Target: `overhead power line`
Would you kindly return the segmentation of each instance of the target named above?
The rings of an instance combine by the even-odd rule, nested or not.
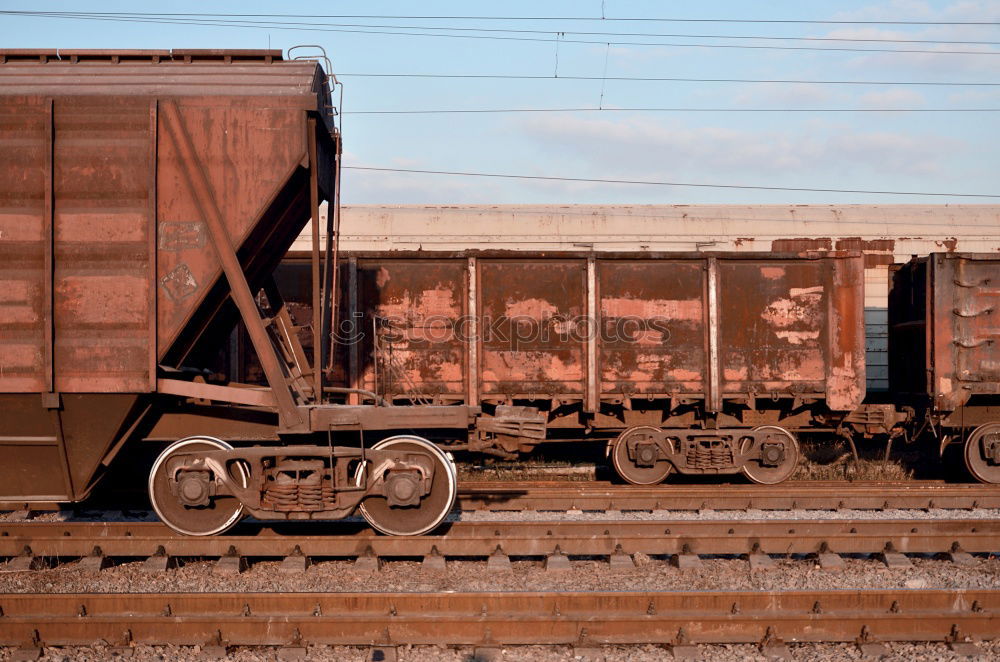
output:
[[[593,44],[627,46],[649,46],[679,48],[695,48],[812,51],[928,54],[941,55],[1000,55],[1000,50],[885,49],[842,46],[803,46],[744,44],[717,44],[693,43],[575,39],[562,37],[560,32],[553,37],[504,36],[498,35],[437,33],[403,30],[354,29],[343,27],[317,27],[310,25],[286,25],[263,22],[251,22],[243,20],[171,18],[163,18],[155,15],[149,16],[108,15],[59,12],[34,13],[14,11],[0,11],[1,14],[63,19],[162,24],[193,25],[219,27],[236,27],[258,29],[277,29],[297,31],[408,36],[438,38],[471,39],[551,43]]]
[[[778,19],[712,18],[639,17],[553,16],[482,16],[460,15],[369,15],[347,14],[291,14],[271,13],[263,14],[241,13],[150,13],[128,12],[86,12],[108,16],[142,15],[176,17],[181,16],[246,18],[295,18],[320,19],[449,20],[512,21],[580,21],[627,22],[707,23],[770,24],[861,25],[921,25],[926,26],[949,25],[970,25],[985,26],[1000,25],[1000,20],[982,21],[930,21],[908,20],[840,20]],[[43,14],[52,12],[18,12]]]
[[[541,80],[627,81],[632,82],[686,82],[709,83],[742,83],[851,85],[958,86],[1000,86],[1000,82],[917,81],[865,81],[786,79],[710,78],[670,77],[593,76],[561,75],[469,74],[405,73],[337,73],[338,78],[355,77],[384,78],[470,79]]]
[[[531,113],[592,112],[707,112],[784,113],[788,112],[799,113],[822,112],[839,113],[869,113],[922,112],[938,113],[957,112],[999,112],[1000,108],[742,108],[646,107],[623,108],[617,107],[579,107],[577,108],[525,108],[471,109],[421,109],[344,111],[344,115],[401,115],[424,114],[478,114]]]
[[[288,26],[317,28],[321,27],[364,28],[400,30],[427,30],[457,32],[552,35],[578,35],[592,37],[628,37],[751,40],[823,42],[878,43],[984,45],[1000,45],[999,41],[930,39],[877,38],[845,37],[705,34],[591,31],[552,29],[496,28],[385,24],[338,23],[271,21],[254,21],[224,17],[212,21],[230,21],[251,25],[264,25],[277,28]],[[128,14],[123,13],[111,16],[101,12],[10,12],[24,15],[67,18],[164,19],[173,18],[184,21],[197,21],[197,15],[172,15],[140,12]]]
[[[1000,198],[1000,194],[954,193],[915,191],[898,191],[878,190],[767,186],[724,184],[614,179],[509,174],[462,171],[451,171],[360,166],[342,166],[346,169],[365,171],[405,173],[489,178],[616,184],[729,189],[804,192],[869,194],[903,196],[922,196],[976,198]]]

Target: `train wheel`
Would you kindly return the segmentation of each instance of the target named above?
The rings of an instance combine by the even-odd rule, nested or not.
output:
[[[664,436],[660,429],[650,426],[637,426],[624,431],[616,439],[609,442],[608,453],[617,474],[628,483],[639,485],[649,485],[661,483],[671,472],[674,466],[669,462],[658,458],[659,452],[653,441]],[[631,441],[638,444],[635,455],[639,455],[644,451],[650,454],[642,462],[639,457],[629,458],[627,445]]]
[[[226,532],[243,517],[243,504],[232,495],[208,497],[208,505],[191,506],[183,504],[178,496],[171,491],[168,479],[167,460],[179,452],[215,450],[231,450],[232,446],[220,440],[210,437],[197,436],[180,440],[167,447],[157,458],[150,472],[148,486],[150,500],[157,515],[167,526],[181,534],[193,536],[209,536]],[[235,464],[238,474],[235,479],[247,486],[247,472],[241,464]]]
[[[434,472],[430,492],[420,499],[419,505],[402,507],[389,506],[387,500],[381,496],[368,497],[360,505],[360,512],[373,528],[387,535],[420,535],[431,531],[441,523],[452,509],[457,495],[457,471],[453,458],[432,443],[418,436],[400,435],[383,440],[372,446],[372,450],[423,451],[434,460]],[[359,486],[364,484],[364,464],[358,466],[355,478]]]
[[[1000,443],[1000,423],[987,423],[976,428],[966,442],[964,450],[965,463],[970,473],[979,481],[985,483],[1000,483],[1000,464],[987,458],[991,453],[995,459]]]
[[[754,428],[753,432],[766,432],[770,433],[764,441],[749,439],[745,441],[741,452],[759,455],[763,452],[772,454],[774,459],[770,463],[766,463],[759,459],[748,461],[742,468],[743,474],[753,482],[761,484],[775,484],[784,481],[793,474],[797,466],[800,455],[798,443],[794,435],[787,430],[777,426],[761,426]]]

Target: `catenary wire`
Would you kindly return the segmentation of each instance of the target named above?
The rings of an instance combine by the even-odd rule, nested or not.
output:
[[[578,107],[574,108],[497,108],[475,109],[414,109],[392,110],[366,110],[344,111],[344,115],[410,115],[433,114],[504,114],[527,113],[602,112],[714,112],[733,113],[737,112],[758,113],[808,113],[812,112],[831,113],[881,113],[912,112],[940,113],[957,112],[969,113],[978,112],[999,112],[1000,108],[736,108],[656,107]]]
[[[623,46],[646,46],[680,48],[736,49],[838,52],[863,52],[895,54],[969,55],[1000,55],[1000,50],[983,51],[977,50],[888,49],[835,46],[790,46],[735,44],[719,44],[598,40],[554,38],[488,35],[445,34],[423,32],[289,26],[221,20],[212,20],[140,18],[58,14],[60,13],[34,14],[6,11],[1,13],[60,19],[185,25],[220,27],[236,27],[256,29],[276,29],[296,31],[366,34],[444,38],[512,41],[540,43],[608,44]]]
[[[369,15],[347,14],[278,14],[274,13],[262,14],[240,13],[192,13],[90,12],[85,13],[111,16],[126,15],[221,17],[246,18],[304,18],[371,19],[455,20],[512,21],[589,21],[612,22],[665,22],[688,23],[739,23],[762,24],[823,24],[846,25],[976,25],[987,26],[1000,25],[1000,21],[938,21],[892,20],[767,19],[717,18],[636,17],[536,16],[481,16],[459,15]],[[51,13],[49,12],[20,12],[24,13]],[[84,13],[82,12],[62,12],[66,13]]]
[[[707,39],[838,42],[865,43],[946,44],[975,45],[1000,45],[999,41],[927,39],[876,38],[842,37],[755,35],[741,35],[629,32],[586,31],[557,29],[540,30],[536,29],[466,27],[444,26],[304,22],[270,21],[252,21],[240,19],[221,18],[212,20],[237,22],[243,24],[281,28],[286,26],[370,28],[401,30],[424,30],[518,34],[571,35],[614,37],[674,38]],[[32,12],[0,11],[2,13],[43,17],[77,18],[106,17],[100,12]],[[115,18],[158,18],[164,15],[145,13],[115,15]],[[182,17],[177,20],[194,21],[199,19]]]
[[[367,166],[352,166],[344,165],[345,169],[368,171],[492,178],[597,183],[687,187],[735,189],[746,190],[763,190],[809,192],[870,194],[891,195],[978,198],[1000,198],[1000,194],[956,193],[914,191],[903,191],[798,187],[679,182],[592,178],[494,173],[395,168]]]
[[[663,77],[597,76],[562,75],[468,74],[409,73],[338,73],[337,77],[454,79],[493,79],[516,80],[573,80],[596,81],[659,82],[733,83],[802,84],[845,85],[965,86],[1000,86],[1000,82],[916,81],[859,81],[837,80],[775,79]]]

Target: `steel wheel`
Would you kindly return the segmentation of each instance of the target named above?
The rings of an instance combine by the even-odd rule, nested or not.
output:
[[[359,506],[361,513],[373,528],[387,535],[420,535],[431,531],[441,523],[452,509],[457,495],[457,469],[450,455],[442,451],[429,441],[417,436],[401,435],[385,439],[372,446],[372,450],[423,451],[434,460],[434,472],[430,492],[420,499],[419,506],[391,507],[383,496],[369,496]],[[365,465],[360,463],[355,474],[356,485],[363,485]]]
[[[243,517],[243,504],[233,496],[221,496],[211,497],[209,506],[194,507],[183,504],[170,490],[165,462],[176,453],[203,450],[231,450],[232,446],[216,438],[197,436],[180,440],[170,445],[158,456],[150,472],[148,484],[149,497],[153,507],[160,520],[173,530],[185,535],[196,536],[208,536],[226,532]],[[247,475],[242,465],[236,464],[239,474],[236,478],[246,487]]]
[[[784,481],[793,474],[797,466],[800,455],[798,443],[795,437],[787,430],[778,426],[761,426],[753,429],[753,432],[767,431],[772,434],[768,443],[782,443],[784,452],[784,459],[776,466],[763,466],[757,459],[743,464],[742,473],[753,482],[761,484],[775,484]],[[742,453],[753,452],[758,450],[756,441],[746,441],[741,449]]]
[[[627,445],[628,440],[633,437],[652,438],[662,437],[663,433],[660,429],[650,426],[638,426],[626,430],[620,434],[618,438],[609,442],[608,451],[613,466],[617,474],[628,483],[639,485],[649,485],[661,483],[673,471],[673,466],[670,462],[661,460],[656,462],[650,467],[640,467],[628,456]]]
[[[1000,443],[1000,423],[987,423],[976,428],[966,442],[964,450],[965,464],[971,474],[979,481],[985,483],[1000,483],[1000,465],[990,464],[984,455],[983,448],[983,439],[989,437]]]

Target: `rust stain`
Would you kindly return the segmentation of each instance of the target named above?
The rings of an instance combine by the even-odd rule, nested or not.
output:
[[[892,252],[895,248],[895,241],[891,239],[886,239],[864,240],[860,237],[845,237],[847,238],[838,239],[835,246],[836,250],[876,251],[877,252]]]
[[[795,253],[814,250],[832,250],[833,246],[832,238],[826,237],[821,237],[819,238],[800,238],[778,239],[772,241],[770,249],[774,252],[791,252]]]
[[[178,251],[188,249],[201,249],[206,243],[206,229],[203,222],[163,222],[159,224],[158,243],[158,248],[162,250]]]
[[[956,252],[957,248],[958,241],[956,237],[951,237],[946,239],[940,240],[936,240],[935,243],[938,247],[942,247],[946,249],[950,253]]]
[[[178,265],[160,280],[161,286],[171,299],[178,301],[187,297],[197,291],[198,285],[192,272],[187,264],[182,263]]]
[[[893,254],[874,254],[866,253],[864,257],[865,268],[873,268],[879,266],[892,265],[895,261]]]
[[[642,299],[619,297],[611,297],[601,299],[601,314],[607,317],[622,318],[640,318],[644,319],[657,318],[680,321],[700,321],[703,317],[702,303],[700,299]]]
[[[559,310],[557,306],[543,299],[537,298],[529,298],[521,300],[507,300],[505,304],[505,316],[509,318],[528,318],[538,320],[546,320],[554,316]]]

